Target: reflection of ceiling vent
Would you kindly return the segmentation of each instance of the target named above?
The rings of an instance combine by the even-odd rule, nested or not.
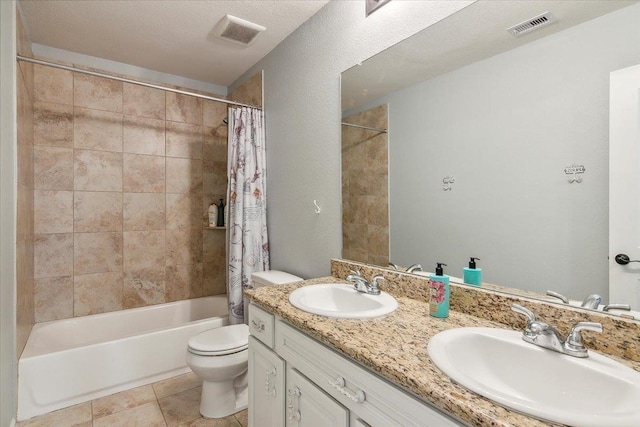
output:
[[[267,29],[260,25],[229,15],[225,15],[218,23],[214,29],[214,34],[219,37],[226,40],[247,46],[251,44],[259,33]]]
[[[533,31],[537,30],[558,21],[551,12],[545,12],[545,13],[520,23],[506,30],[515,36],[520,36]]]

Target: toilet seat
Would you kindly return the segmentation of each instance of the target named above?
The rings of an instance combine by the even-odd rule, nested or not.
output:
[[[207,330],[189,339],[188,344],[188,351],[193,354],[205,356],[221,356],[240,352],[248,348],[249,327],[244,324],[238,324]]]

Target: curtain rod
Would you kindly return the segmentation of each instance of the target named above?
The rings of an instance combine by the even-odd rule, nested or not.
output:
[[[383,133],[387,133],[389,131],[385,128],[377,128],[366,126],[349,123],[345,122],[341,122],[342,125],[358,128],[376,131]]]
[[[41,60],[20,56],[22,55],[17,55],[16,60],[62,69],[70,71],[109,79],[132,84],[138,85],[170,92],[186,95],[217,102],[220,102],[232,105],[246,107],[254,108],[262,110],[262,107],[232,101],[191,92],[170,88],[163,86],[147,83],[129,79],[113,76],[106,74],[76,68]]]

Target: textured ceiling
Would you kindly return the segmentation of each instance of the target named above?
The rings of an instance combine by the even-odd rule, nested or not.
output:
[[[204,0],[166,0],[162,1],[137,0],[90,1],[78,0],[21,0],[21,6],[31,42],[60,49],[115,61],[224,86],[228,86],[325,5],[329,0],[254,0],[250,1]],[[226,13],[267,27],[250,46],[246,47],[213,37],[213,29],[216,24]]]

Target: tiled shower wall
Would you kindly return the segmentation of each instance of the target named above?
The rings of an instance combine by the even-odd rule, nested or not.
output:
[[[23,350],[34,322],[34,266],[33,262],[34,244],[34,224],[33,211],[34,207],[33,156],[33,123],[34,97],[33,80],[34,72],[33,65],[25,62],[17,62],[17,69],[17,163],[17,221],[16,250],[16,296],[17,300],[16,315],[16,342],[17,358]],[[17,51],[20,55],[31,56],[31,47],[23,27],[21,17],[16,8]]]
[[[388,162],[388,138],[386,133],[346,126],[342,125],[342,188],[343,258],[378,265],[387,265],[389,261],[389,214],[388,191],[389,185]],[[384,104],[343,119],[344,122],[378,128],[387,128],[388,118],[387,105]]]
[[[226,197],[226,160],[227,128],[222,121],[227,114],[226,104],[219,103],[53,68],[37,65],[34,69],[34,219],[35,321],[39,322],[131,308],[216,294],[225,293],[225,230],[207,230],[205,212],[210,203]]]

